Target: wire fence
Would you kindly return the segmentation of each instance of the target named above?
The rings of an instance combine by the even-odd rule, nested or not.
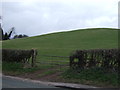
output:
[[[51,69],[49,68],[54,69],[61,71],[63,71],[69,68],[69,57],[67,56],[61,56],[47,55],[41,55],[41,58],[40,59],[36,61],[36,64],[42,68]]]

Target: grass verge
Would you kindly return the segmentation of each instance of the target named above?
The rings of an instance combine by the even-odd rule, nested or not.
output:
[[[11,75],[18,75],[26,73],[33,72],[39,69],[37,67],[31,68],[23,68],[23,64],[21,63],[17,63],[13,62],[15,63],[11,62],[7,63],[9,62],[2,62],[2,71],[4,74]]]
[[[64,80],[64,82],[67,82],[80,83],[91,85],[106,87],[106,86],[109,87],[118,87],[119,82],[118,79],[118,73],[116,72],[117,73],[110,72],[106,72],[106,70],[101,69],[97,68],[93,68],[91,69],[86,69],[78,72],[78,71],[71,69],[69,69],[63,73],[62,72],[62,76],[61,76]]]
[[[48,78],[47,79],[47,80],[51,80],[57,82],[74,83],[90,85],[94,86],[103,87],[118,87],[120,82],[119,80],[118,82],[118,73],[112,72],[107,72],[106,70],[98,68],[94,68],[82,70],[81,71],[79,70],[75,70],[67,68],[66,69],[61,68],[61,70],[54,67],[54,68],[49,67],[47,66],[43,68],[43,66],[39,67],[29,68],[23,68],[23,65],[19,63],[13,63],[3,62],[4,66],[3,64],[2,70],[3,68],[3,73],[9,75],[16,76],[23,75],[24,78],[24,75],[28,73],[33,75],[34,76],[34,71],[35,72],[42,70],[42,72],[40,73],[38,72],[37,76],[35,76],[37,78],[41,78],[50,77],[50,76],[60,72],[60,75],[54,77]],[[26,77],[29,78],[29,76]],[[34,79],[34,77],[33,77],[32,79]]]

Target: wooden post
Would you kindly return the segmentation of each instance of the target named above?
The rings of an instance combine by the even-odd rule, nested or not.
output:
[[[32,62],[31,66],[34,67],[35,66],[36,58],[37,51],[35,49],[31,49],[33,50]]]

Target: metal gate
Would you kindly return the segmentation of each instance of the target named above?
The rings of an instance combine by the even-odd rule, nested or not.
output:
[[[63,71],[69,68],[69,57],[67,56],[61,56],[47,55],[41,55],[41,59],[40,57],[36,62],[36,65],[40,67],[42,69],[52,69],[60,71]]]

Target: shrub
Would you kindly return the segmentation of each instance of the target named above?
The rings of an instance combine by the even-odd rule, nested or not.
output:
[[[118,69],[118,61],[120,57],[120,53],[118,49],[96,49],[92,50],[77,50],[73,52],[70,56],[70,67],[73,68],[77,68],[82,69],[96,67],[104,68],[108,70],[110,70],[117,71]],[[75,62],[74,59],[78,59],[78,62]]]
[[[27,62],[28,63],[31,57],[32,61],[33,63],[33,59],[35,62],[35,58],[37,54],[37,51],[35,49],[27,50],[18,50],[6,49],[2,49],[2,61],[13,62],[19,62],[26,63]]]

